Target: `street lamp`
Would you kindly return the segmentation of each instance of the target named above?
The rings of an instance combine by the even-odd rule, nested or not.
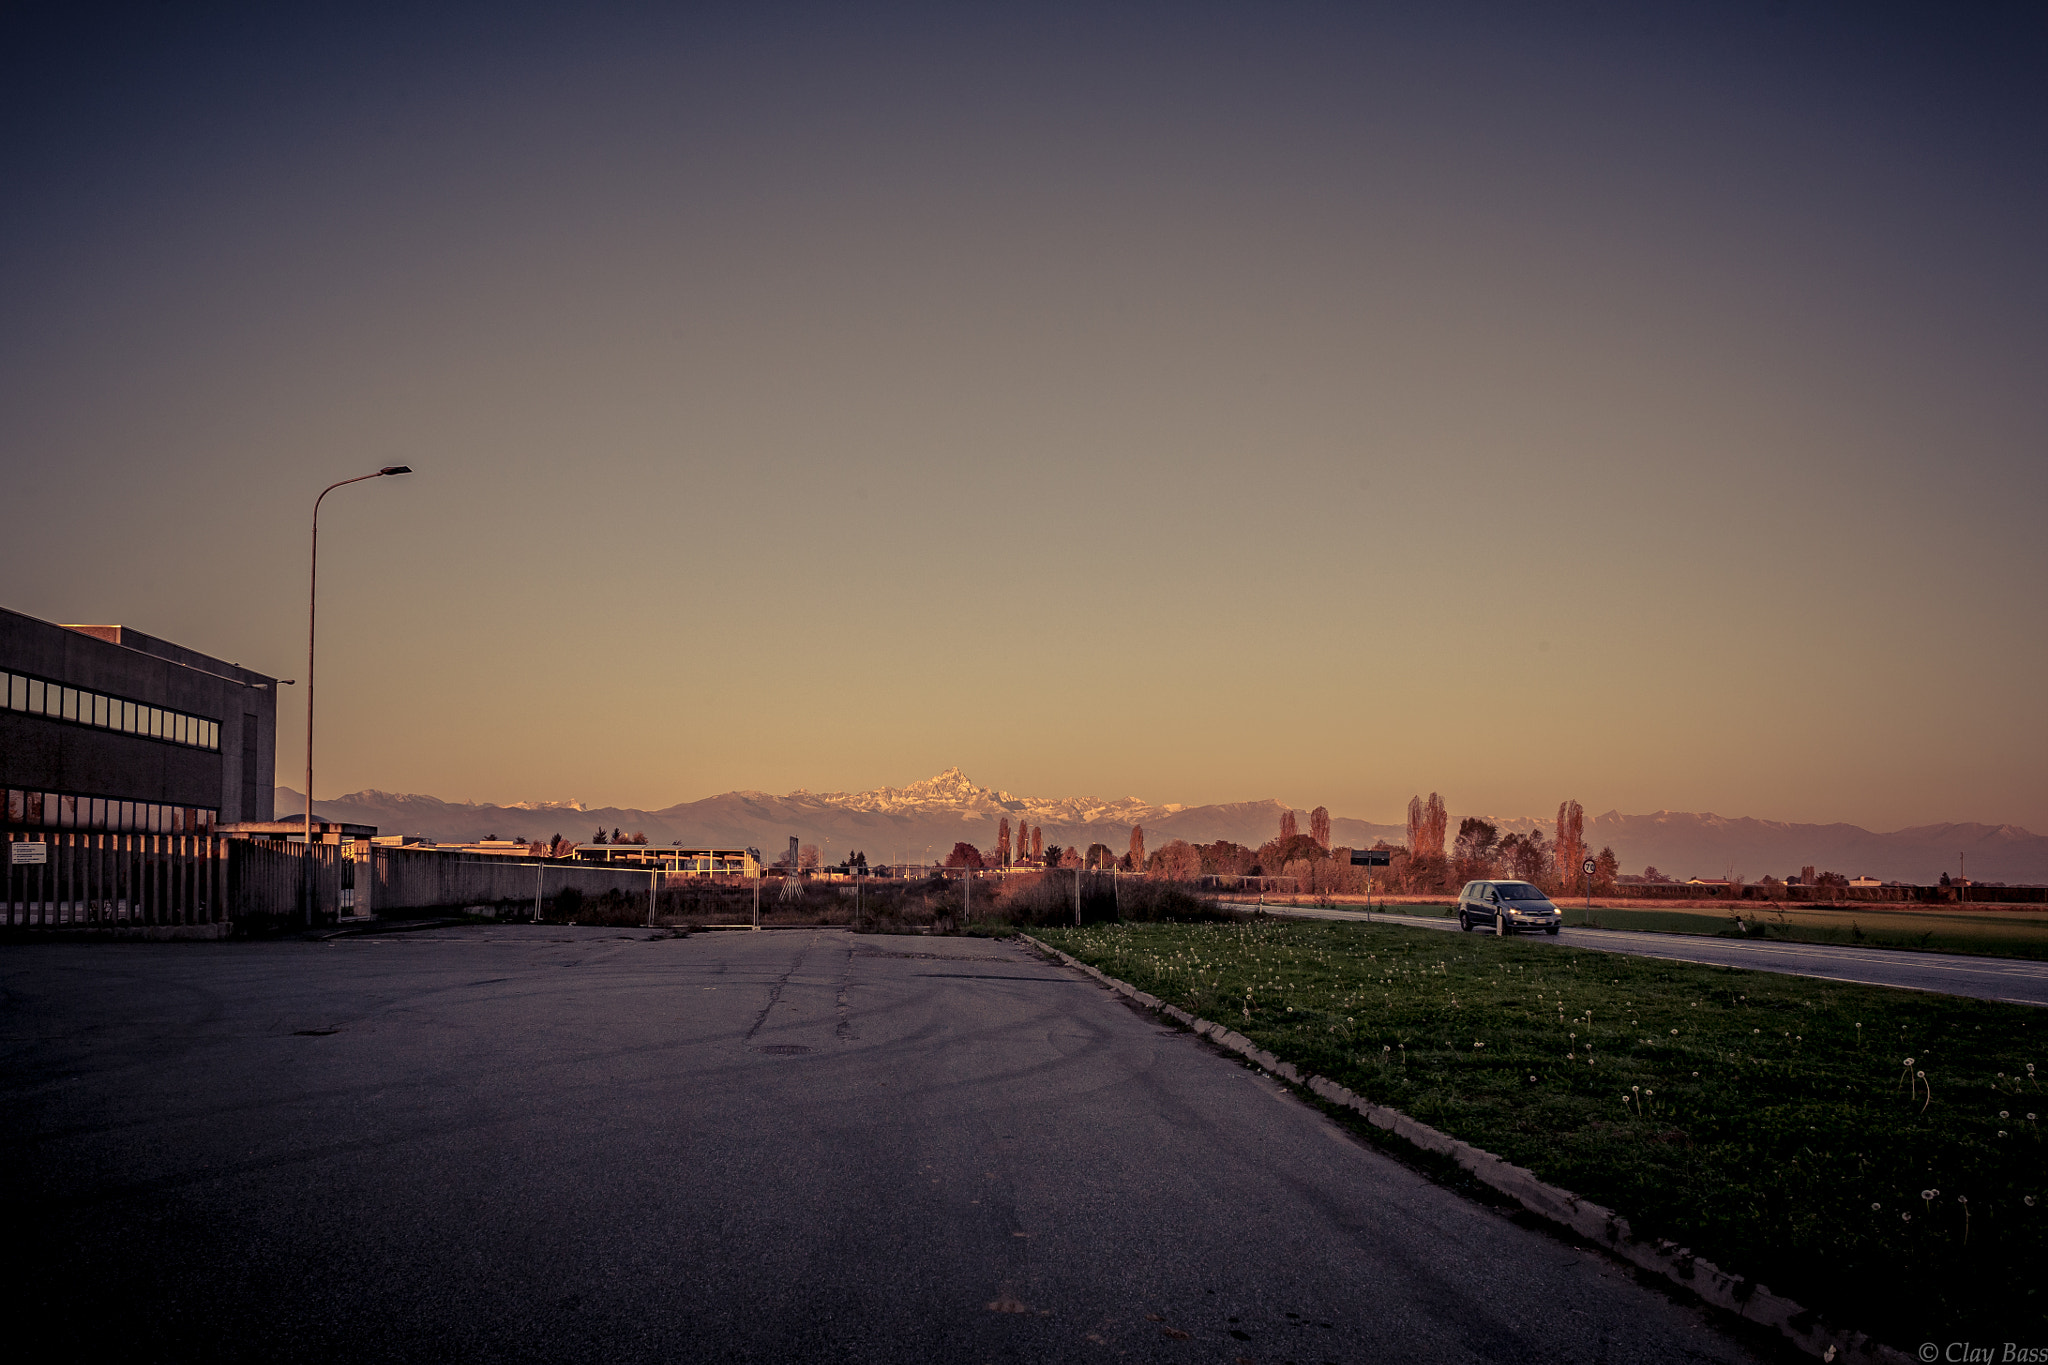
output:
[[[327,494],[342,486],[379,477],[411,474],[410,468],[402,465],[382,467],[374,473],[340,481],[327,487],[316,499],[312,520],[311,565],[309,588],[309,635],[307,677],[306,767],[305,790],[305,872],[304,881],[306,922],[310,927],[314,914],[312,861],[313,855],[314,665],[316,632],[318,516],[320,503]]]

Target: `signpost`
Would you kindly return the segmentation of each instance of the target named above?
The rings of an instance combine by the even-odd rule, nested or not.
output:
[[[1596,860],[1589,857],[1581,864],[1585,879],[1585,908],[1590,912],[1590,888],[1592,878],[1596,871],[1597,865]]]
[[[1350,861],[1352,866],[1379,867],[1390,866],[1390,851],[1377,849],[1371,850],[1361,850],[1353,849],[1350,855]],[[1370,923],[1372,880],[1369,872],[1367,882],[1366,918]]]

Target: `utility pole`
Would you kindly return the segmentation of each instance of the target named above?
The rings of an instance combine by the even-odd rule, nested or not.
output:
[[[1076,869],[1075,926],[1079,927],[1082,922],[1082,867],[1077,864]]]

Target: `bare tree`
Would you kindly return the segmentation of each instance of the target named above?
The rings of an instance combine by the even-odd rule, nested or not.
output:
[[[1035,859],[1043,858],[1044,844],[1042,826],[1033,826],[1031,834],[1031,856]]]
[[[800,847],[799,858],[799,869],[804,870],[814,870],[820,866],[820,852],[817,845],[805,844]]]
[[[1573,799],[1560,803],[1557,815],[1553,850],[1559,887],[1567,890],[1579,885],[1582,877],[1581,867],[1587,850],[1584,839],[1584,812],[1580,804]]]
[[[995,847],[995,861],[998,866],[1008,866],[1011,861],[1011,829],[1008,816],[1000,818],[997,841]]]
[[[1295,813],[1290,807],[1282,812],[1279,837],[1283,839],[1294,837],[1299,832]]]
[[[1132,867],[1138,870],[1143,870],[1146,863],[1145,835],[1142,826],[1134,825],[1131,830],[1128,854]]]

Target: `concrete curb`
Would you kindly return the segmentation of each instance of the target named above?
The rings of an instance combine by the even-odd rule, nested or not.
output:
[[[1804,1350],[1828,1362],[1855,1356],[1892,1365],[1907,1365],[1909,1357],[1860,1333],[1831,1330],[1812,1312],[1754,1282],[1724,1271],[1673,1242],[1637,1240],[1624,1217],[1562,1189],[1545,1183],[1526,1170],[1387,1107],[1378,1105],[1321,1076],[1307,1075],[1236,1032],[1171,1005],[1021,932],[1019,938],[1042,952],[1093,977],[1112,990],[1183,1025],[1220,1046],[1240,1054],[1264,1070],[1310,1092],[1329,1103],[1354,1110],[1369,1122],[1424,1150],[1445,1155],[1486,1185],[1517,1202],[1521,1207],[1604,1248],[1641,1269],[1662,1276],[1711,1305],[1777,1331]]]

